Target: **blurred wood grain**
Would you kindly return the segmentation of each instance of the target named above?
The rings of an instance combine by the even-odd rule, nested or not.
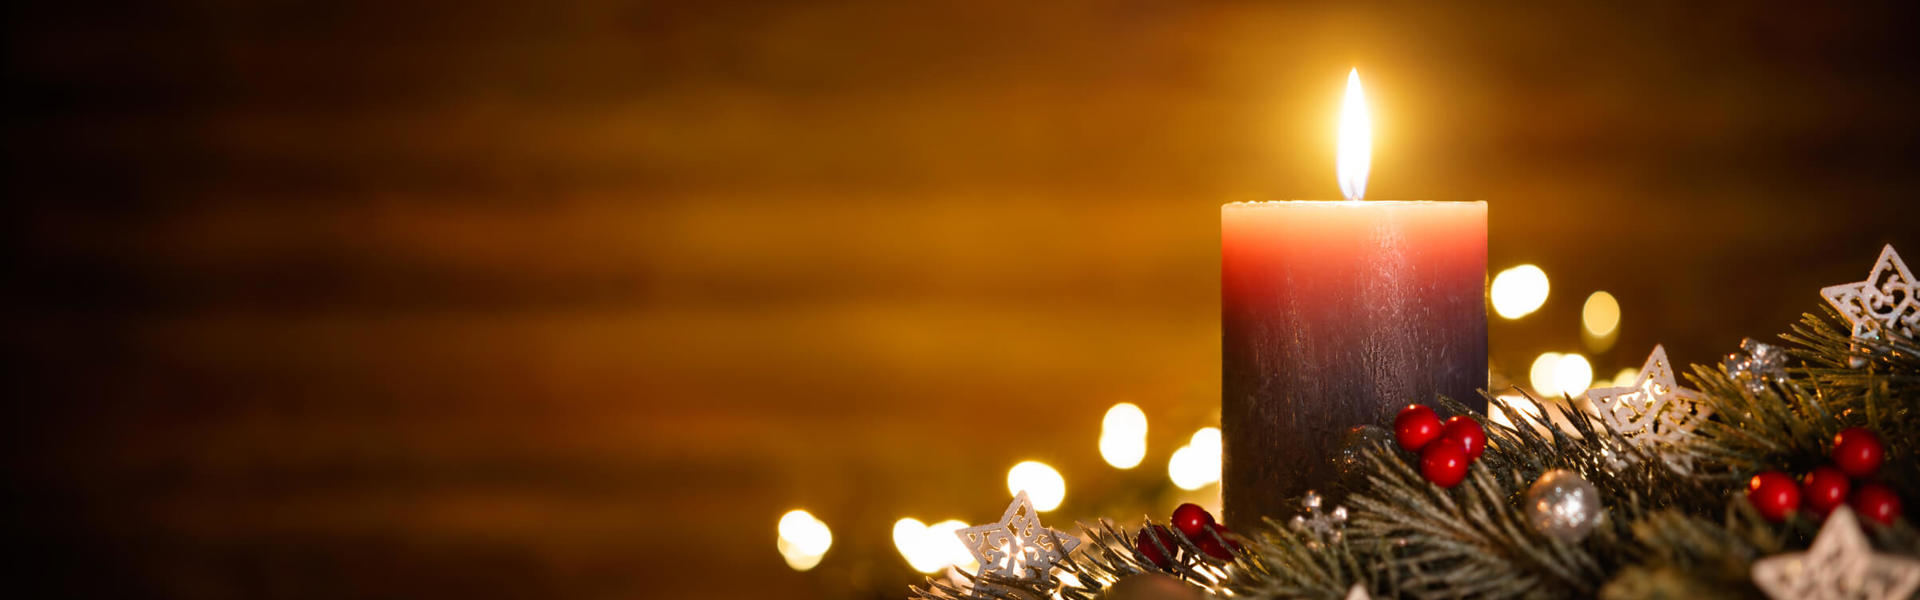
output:
[[[1335,196],[1330,119],[1346,69],[1361,66],[1380,128],[1371,193],[1380,198],[1488,199],[1492,269],[1533,261],[1553,276],[1553,297],[1535,318],[1490,324],[1495,367],[1578,346],[1578,302],[1592,289],[1613,291],[1626,311],[1619,345],[1593,357],[1600,372],[1637,364],[1654,342],[1699,363],[1817,308],[1816,287],[1860,278],[1883,242],[1920,248],[1920,115],[1911,5],[1814,8],[1789,3],[1563,7],[1213,4],[337,3],[199,1],[152,4],[28,3],[8,6],[8,245],[7,348],[15,366],[8,472],[16,531],[41,550],[25,565],[71,596],[195,598],[483,597],[492,598],[899,597],[912,576],[887,538],[895,518],[990,520],[1004,502],[1004,470],[1019,459],[1045,459],[1067,474],[1070,496],[1053,521],[1089,519],[1161,485],[1165,458],[1194,429],[1218,419],[1217,204],[1236,200]],[[1106,468],[1094,451],[1101,411],[1119,400],[1143,405],[1152,423],[1148,462],[1133,473]],[[792,573],[774,550],[774,521],[801,506],[833,526],[836,543],[817,571]]]

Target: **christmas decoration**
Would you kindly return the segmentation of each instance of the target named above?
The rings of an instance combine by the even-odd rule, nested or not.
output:
[[[1723,366],[1729,375],[1743,384],[1749,392],[1756,394],[1763,393],[1769,384],[1779,385],[1788,377],[1785,369],[1787,358],[1786,353],[1778,347],[1759,342],[1747,337],[1741,343],[1742,352],[1728,354],[1723,361]]]
[[[1574,472],[1566,469],[1554,469],[1542,474],[1526,491],[1522,505],[1527,514],[1528,522],[1536,532],[1566,542],[1577,542],[1583,539],[1599,524],[1606,513],[1597,488]]]
[[[1874,553],[1852,512],[1843,506],[1830,515],[1809,550],[1764,558],[1754,562],[1751,575],[1753,583],[1775,600],[1902,600],[1910,598],[1920,587],[1920,560]]]
[[[1470,418],[1463,416],[1454,416],[1446,420],[1438,443],[1454,444],[1460,446],[1467,456],[1469,461],[1478,459],[1484,452],[1486,441],[1486,437],[1483,429],[1480,424]]]
[[[1189,539],[1197,539],[1212,525],[1216,522],[1214,517],[1207,511],[1194,503],[1183,503],[1172,512],[1171,525]]]
[[[1314,540],[1309,544],[1328,543],[1337,543],[1342,539],[1344,527],[1348,518],[1348,511],[1345,507],[1337,506],[1328,511],[1322,511],[1324,500],[1320,494],[1310,489],[1303,497],[1301,502],[1306,514],[1294,516],[1288,523],[1294,530],[1313,534]]]
[[[1821,466],[1812,471],[1803,479],[1802,492],[1804,506],[1812,513],[1821,517],[1828,515],[1833,509],[1846,503],[1851,488],[1849,480],[1845,474],[1831,466]]]
[[[1141,556],[1150,563],[1163,569],[1170,568],[1173,562],[1173,558],[1179,547],[1172,534],[1166,527],[1155,525],[1142,529],[1137,537],[1135,546]]]
[[[1125,529],[1104,518],[1081,526],[1084,543],[1053,564],[1050,578],[1021,579],[954,572],[913,589],[914,600],[1119,598],[1130,582],[1156,582],[1209,599],[1343,598],[1355,593],[1391,598],[1610,598],[1756,597],[1763,590],[1781,597],[1911,597],[1913,561],[1920,558],[1920,533],[1902,520],[1900,500],[1912,500],[1920,482],[1920,342],[1887,327],[1873,339],[1858,339],[1840,313],[1823,306],[1791,327],[1778,348],[1748,340],[1730,360],[1688,371],[1689,390],[1677,386],[1681,374],[1657,347],[1637,385],[1593,394],[1596,418],[1564,418],[1523,391],[1487,395],[1488,404],[1512,421],[1489,422],[1482,413],[1442,396],[1402,414],[1436,411],[1477,421],[1486,440],[1477,459],[1465,444],[1435,444],[1449,424],[1430,422],[1403,438],[1400,416],[1346,430],[1331,477],[1315,487],[1339,493],[1340,509],[1318,493],[1299,498],[1302,515],[1259,515],[1270,525],[1235,536],[1209,526],[1197,537],[1152,521]],[[1544,491],[1550,485],[1577,487],[1578,479],[1591,485],[1594,513],[1585,536],[1534,523],[1557,503],[1578,517],[1584,505]],[[1842,468],[1878,446],[1879,459],[1868,477],[1852,478]],[[1425,467],[1434,456],[1459,469],[1458,480],[1434,481]],[[1829,510],[1817,539],[1799,512],[1812,517]],[[1746,494],[1728,494],[1740,481],[1753,483]],[[1833,436],[1852,427],[1874,434]]]
[[[1876,434],[1866,428],[1854,427],[1842,431],[1835,436],[1832,458],[1839,470],[1852,477],[1861,478],[1871,477],[1877,474],[1884,459],[1884,445]]]
[[[1693,437],[1694,429],[1712,414],[1711,408],[1701,403],[1699,393],[1678,386],[1663,347],[1657,344],[1631,386],[1591,389],[1587,394],[1596,411],[1609,428],[1625,436],[1643,449],[1651,450],[1676,471],[1685,474],[1691,470],[1691,456],[1678,449]],[[1617,468],[1624,467],[1628,461],[1616,458],[1613,465]]]
[[[1884,524],[1890,524],[1902,515],[1902,508],[1898,495],[1885,485],[1869,483],[1857,488],[1851,497],[1851,507],[1861,515],[1871,520]]]
[[[1443,424],[1433,409],[1423,405],[1411,404],[1401,410],[1396,417],[1394,423],[1394,431],[1395,439],[1402,449],[1412,452],[1418,452],[1442,435]]]
[[[1857,339],[1876,340],[1881,338],[1883,332],[1893,332],[1907,338],[1920,337],[1920,297],[1920,285],[1892,246],[1888,244],[1884,248],[1865,281],[1830,286],[1822,289],[1821,294],[1852,326],[1852,336]]]
[[[998,522],[959,530],[956,534],[980,565],[974,584],[976,592],[999,589],[993,580],[1006,580],[1037,583],[1042,586],[1051,586],[1054,581],[1052,572],[1056,564],[1065,558],[1081,542],[1077,536],[1062,533],[1042,525],[1026,492],[1021,489]]]
[[[1792,478],[1779,471],[1768,471],[1754,475],[1748,482],[1747,499],[1762,516],[1771,521],[1778,522],[1783,520],[1800,506],[1802,492]]]
[[[1208,523],[1206,532],[1194,540],[1197,547],[1207,555],[1220,560],[1229,560],[1233,558],[1234,551],[1241,549],[1242,545],[1228,536],[1233,532],[1224,526],[1217,523]]]
[[[1470,461],[1465,451],[1458,444],[1432,444],[1421,451],[1420,466],[1422,475],[1429,481],[1443,488],[1450,488],[1459,484],[1466,476]]]

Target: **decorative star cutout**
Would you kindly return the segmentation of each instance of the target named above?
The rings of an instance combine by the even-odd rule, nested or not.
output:
[[[1021,490],[998,522],[958,530],[956,534],[980,564],[978,575],[1046,583],[1052,582],[1052,568],[1067,556],[1082,541],[1076,536],[1065,534],[1042,525],[1026,492]],[[977,588],[996,588],[983,581],[976,581]]]
[[[1915,297],[1920,291],[1920,283],[1908,269],[1891,244],[1884,247],[1867,280],[1822,288],[1821,294],[1852,326],[1852,337],[1866,339],[1878,338],[1878,331],[1896,331],[1907,337],[1920,337],[1920,300]]]
[[[1920,560],[1873,552],[1850,508],[1842,506],[1830,514],[1808,551],[1774,556],[1754,561],[1751,578],[1768,596],[1777,600],[1900,600],[1910,598],[1920,587]]]
[[[1701,397],[1698,392],[1679,387],[1663,346],[1656,345],[1632,386],[1589,389],[1587,395],[1601,419],[1612,428],[1644,448],[1655,450],[1679,473],[1688,473],[1691,467],[1690,457],[1684,453],[1667,451],[1691,437],[1694,429],[1712,414],[1711,409],[1700,402]]]

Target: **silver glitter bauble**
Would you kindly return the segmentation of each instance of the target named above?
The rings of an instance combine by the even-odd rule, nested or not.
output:
[[[1606,514],[1597,488],[1574,472],[1562,468],[1545,472],[1526,490],[1523,507],[1532,528],[1543,535],[1567,542],[1576,542],[1585,538]]]

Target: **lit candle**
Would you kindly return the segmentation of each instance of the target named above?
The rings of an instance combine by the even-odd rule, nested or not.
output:
[[[1479,391],[1486,386],[1485,264],[1486,212],[1485,202],[1362,201],[1370,158],[1370,127],[1357,72],[1351,72],[1340,126],[1338,173],[1346,201],[1237,202],[1222,207],[1222,424],[1225,441],[1223,488],[1224,513],[1230,527],[1247,531],[1264,516],[1282,517],[1295,505],[1289,501],[1315,485],[1330,484],[1336,475],[1330,461],[1350,427],[1383,422],[1408,403],[1432,404],[1442,395],[1485,410]]]

